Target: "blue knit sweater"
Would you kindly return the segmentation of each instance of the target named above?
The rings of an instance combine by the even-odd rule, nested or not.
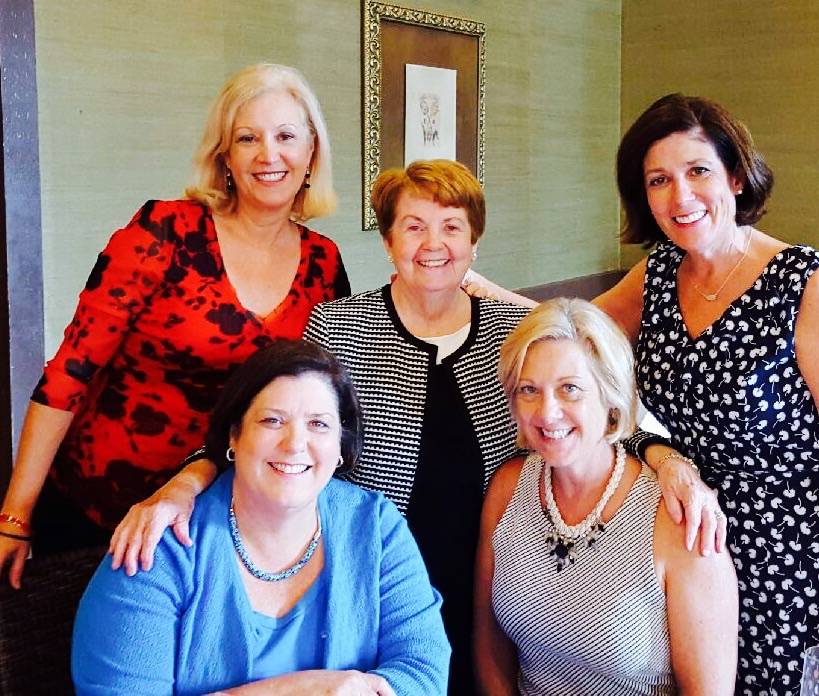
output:
[[[74,630],[72,664],[74,683],[79,694],[201,694],[277,675],[256,673],[251,646],[255,644],[249,605],[228,530],[227,517],[232,490],[233,470],[227,471],[199,498],[191,523],[192,548],[181,546],[168,530],[157,549],[154,568],[129,579],[122,570],[112,572],[108,556],[98,568],[80,604]],[[322,660],[314,669],[370,671],[384,676],[398,695],[445,694],[450,651],[440,616],[440,598],[432,588],[415,543],[396,507],[380,495],[333,478],[318,499],[324,533],[325,573],[328,579],[323,631],[302,640],[323,641]]]

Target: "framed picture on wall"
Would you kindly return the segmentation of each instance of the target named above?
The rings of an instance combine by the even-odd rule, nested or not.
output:
[[[468,166],[482,183],[484,179],[485,70],[485,25],[479,22],[367,0],[363,1],[363,228],[367,230],[376,228],[375,214],[369,203],[370,190],[380,171],[387,168],[405,166],[415,159],[454,158]]]

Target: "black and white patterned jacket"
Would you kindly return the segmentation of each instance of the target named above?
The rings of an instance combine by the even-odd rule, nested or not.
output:
[[[399,320],[388,287],[383,288],[315,306],[303,336],[330,350],[350,372],[361,401],[365,430],[363,451],[358,466],[349,478],[363,487],[382,491],[405,513],[413,485],[421,440],[425,401],[435,396],[427,393],[427,374],[436,357],[436,348],[411,335]],[[497,375],[499,349],[507,335],[528,312],[527,308],[502,302],[472,298],[472,315],[470,332],[464,344],[443,362],[450,361],[476,433],[483,460],[485,487],[496,468],[516,454],[516,429]]]

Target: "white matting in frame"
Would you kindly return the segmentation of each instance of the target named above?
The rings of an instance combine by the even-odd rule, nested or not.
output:
[[[447,159],[454,160],[456,156],[456,96],[457,74],[456,70],[409,64],[405,65],[405,135],[404,162],[405,166],[416,160],[425,159]]]

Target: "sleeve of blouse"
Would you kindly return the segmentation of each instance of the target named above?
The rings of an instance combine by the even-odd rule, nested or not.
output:
[[[647,448],[652,445],[662,445],[673,448],[674,446],[668,438],[637,428],[631,435],[622,441],[627,452],[632,455],[637,457],[641,462],[646,463],[645,456]]]
[[[327,350],[331,350],[324,312],[320,303],[313,308],[309,317],[307,325],[303,333],[303,338],[319,345]]]
[[[176,216],[168,209],[169,203],[150,201],[139,210],[127,226],[115,232],[99,256],[80,295],[74,317],[66,328],[63,340],[54,357],[46,365],[43,375],[32,396],[32,401],[74,413],[81,407],[93,378],[112,358],[134,320],[161,282],[172,259],[172,241]]]
[[[381,521],[383,544],[383,554],[381,562],[381,586],[379,644],[379,666],[373,671],[386,679],[398,695],[424,694],[428,696],[446,695],[451,650],[445,632],[441,615],[441,597],[431,586],[421,555],[404,519],[392,503],[384,500]]]

